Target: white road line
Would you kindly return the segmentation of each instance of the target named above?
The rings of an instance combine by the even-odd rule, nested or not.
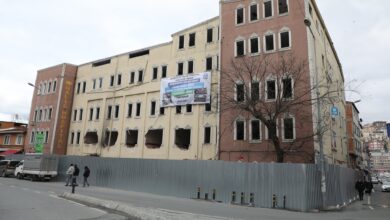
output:
[[[33,191],[38,194],[42,194],[41,193],[40,191],[35,191],[37,190]]]
[[[373,210],[375,209],[371,206],[368,207],[372,210]]]

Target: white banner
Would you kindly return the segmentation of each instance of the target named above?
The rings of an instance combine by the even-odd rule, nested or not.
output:
[[[179,76],[172,78],[161,79],[160,102],[160,107],[174,106],[178,106],[190,104],[203,104],[210,103],[211,85],[211,72],[204,72],[204,73],[188,75],[184,76]]]

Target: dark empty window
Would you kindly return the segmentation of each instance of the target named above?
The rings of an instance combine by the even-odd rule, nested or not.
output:
[[[268,119],[269,124],[270,122],[270,126],[269,130],[267,127],[267,131],[268,137],[267,137],[269,140],[272,139],[273,136],[277,137],[278,136],[277,133],[277,126],[276,124],[271,122]]]
[[[276,97],[276,81],[274,80],[270,80],[266,82],[267,90],[267,99],[270,100],[275,99]]]
[[[292,90],[293,90],[292,86],[292,82],[291,78],[284,78],[283,80],[282,78],[283,94],[283,98],[289,99],[287,98],[292,98],[293,94]]]
[[[242,24],[244,21],[244,8],[238,8],[236,11],[236,24]]]
[[[204,144],[210,144],[211,140],[211,128],[209,127],[205,127],[204,132]]]
[[[85,93],[86,91],[86,81],[83,82],[83,87],[82,92]]]
[[[245,93],[244,89],[245,91],[244,85],[243,83],[239,83],[237,84],[236,85],[236,101],[239,102],[243,102],[245,99]]]
[[[75,134],[74,132],[71,132],[70,143],[71,145],[74,144],[74,140]],[[31,138],[33,141],[34,137],[34,131],[32,134],[32,138]]]
[[[115,76],[113,75],[111,76],[110,77],[110,85],[111,87],[115,85],[114,84]]]
[[[57,91],[56,90],[56,86],[57,84],[55,80],[53,83],[53,92]]]
[[[152,78],[153,80],[157,79],[158,75],[158,68],[156,67],[153,68],[153,73]]]
[[[80,109],[79,112],[79,121],[82,121],[83,119],[83,109]]]
[[[131,72],[130,75],[130,84],[134,83],[135,81],[135,72]]]
[[[251,85],[251,97],[252,101],[258,101],[260,97],[260,93],[259,92],[260,90],[259,86],[260,88],[259,82],[252,82]]]
[[[92,121],[93,119],[93,113],[94,109],[92,108],[90,108],[89,115],[89,121]]]
[[[80,92],[81,83],[79,83],[81,82],[77,83],[77,92],[75,93],[79,94]]]
[[[76,141],[77,146],[79,143],[80,145],[80,139],[81,133],[79,132],[77,132]]]
[[[107,117],[107,119],[111,119],[112,111],[112,106],[108,106]]]
[[[133,146],[137,145],[138,141],[138,130],[127,130],[126,133],[126,146],[129,147],[135,147]]]
[[[139,70],[138,75],[138,82],[142,82],[143,80],[143,70]]]
[[[160,115],[164,115],[165,113],[165,108],[164,107],[160,107],[160,112],[159,113]]]
[[[181,106],[176,106],[176,114],[181,114]]]
[[[250,39],[251,47],[251,54],[254,54],[259,53],[259,38],[257,37],[253,38]]]
[[[294,122],[293,118],[284,118],[283,120],[284,126],[283,124],[284,128],[284,139],[286,140],[290,140],[294,139]]]
[[[113,132],[106,131],[105,136],[104,142],[104,146],[111,146],[115,145],[116,142],[118,137],[118,132],[116,131],[111,131]]]
[[[252,120],[251,123],[251,135],[252,140],[260,140],[260,121],[258,120]]]
[[[100,116],[100,107],[97,107],[96,110],[96,115],[95,119],[98,120],[99,120]]]
[[[190,74],[194,73],[194,62],[192,61],[188,61],[188,73]]]
[[[244,131],[245,127],[244,129],[245,124],[244,121],[236,121],[236,140],[244,140]]]
[[[115,108],[115,112],[114,117],[115,119],[119,118],[119,105],[116,105]]]
[[[77,121],[77,110],[78,109],[74,110],[73,117],[73,121]],[[40,111],[40,116],[38,118],[39,122],[41,119],[41,109]]]
[[[167,66],[162,66],[162,74],[161,78],[166,78],[167,74]]]
[[[213,61],[212,57],[208,57],[207,59],[206,57],[206,71],[212,70],[212,61]]]
[[[264,2],[264,17],[267,18],[272,16],[273,15],[272,2],[273,1],[266,1],[268,2]]]
[[[211,110],[211,103],[207,103],[206,105],[205,103],[205,110],[206,112],[210,112]]]
[[[180,35],[182,36],[179,36],[179,49],[183,49],[184,47],[184,35]]]
[[[119,73],[117,76],[117,84],[118,86],[121,85],[122,77],[121,73],[120,75]]]
[[[195,33],[191,33],[189,36],[189,47],[191,47],[195,46],[196,34]]]
[[[161,147],[163,138],[163,129],[152,129],[154,130],[149,130],[145,136],[145,144],[147,148],[153,149],[157,149]]]
[[[137,103],[136,108],[136,117],[139,117],[141,112],[141,103]]]
[[[252,5],[250,7],[250,21],[253,21],[258,20],[258,5],[256,4]]]
[[[181,63],[178,63],[178,67],[177,72],[178,75],[183,75],[183,69],[184,65],[181,61]]]
[[[280,33],[280,40],[281,48],[289,48],[290,46],[290,33],[291,32],[288,31]]]
[[[274,50],[274,35],[272,34],[270,35],[266,35],[265,37],[266,51],[270,51]]]
[[[288,12],[288,0],[278,0],[279,12],[279,14],[283,14]]]
[[[87,144],[97,144],[98,142],[98,136],[97,132],[87,132],[84,137],[84,143]]]
[[[213,28],[209,28],[208,30],[207,28],[207,43],[213,42]]]
[[[236,56],[243,56],[245,55],[244,42],[242,39],[241,41],[237,41],[236,44]]]
[[[192,111],[192,105],[186,105],[186,111],[187,113],[191,113]]]
[[[157,102],[153,101],[151,103],[150,115],[153,116],[155,115],[156,109],[156,103]]]
[[[188,150],[189,148],[191,137],[191,130],[189,129],[177,129],[175,132],[175,143],[177,147],[184,150]]]
[[[132,117],[132,113],[133,105],[132,104],[128,104],[127,118],[128,116],[129,118]]]

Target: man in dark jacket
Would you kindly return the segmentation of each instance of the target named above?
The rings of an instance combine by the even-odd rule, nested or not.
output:
[[[371,203],[371,194],[373,189],[373,185],[371,181],[367,181],[364,183],[365,187],[366,191],[365,189],[368,199],[367,204],[370,205]]]
[[[87,165],[86,167],[85,165],[83,176],[84,177],[83,186],[84,187],[87,185],[89,188],[88,178],[90,174],[90,170]]]
[[[364,182],[362,180],[358,180],[355,185],[355,189],[358,191],[359,195],[359,198],[361,202],[363,199],[364,194],[365,186]]]
[[[77,178],[79,174],[80,171],[77,165],[75,163],[74,167],[73,180],[72,184],[76,186],[78,186],[77,182]]]

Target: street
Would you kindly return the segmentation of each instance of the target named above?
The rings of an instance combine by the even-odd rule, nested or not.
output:
[[[171,213],[188,213],[194,217],[191,219],[197,219],[196,215],[208,216],[211,219],[244,219],[248,220],[253,219],[315,219],[319,220],[324,219],[388,219],[390,212],[390,193],[382,193],[377,189],[372,197],[372,205],[367,205],[367,197],[362,201],[358,201],[340,211],[333,211],[314,213],[305,213],[282,210],[253,208],[217,203],[206,202],[179,198],[161,196],[138,192],[134,192],[103,188],[93,186],[88,188],[76,187],[76,193],[101,199],[116,201],[140,208],[150,208]],[[65,192],[70,192],[72,188],[64,186],[64,183],[56,182],[33,182],[11,178],[0,178],[0,219],[65,219],[127,219],[118,215],[111,214],[56,197]]]

